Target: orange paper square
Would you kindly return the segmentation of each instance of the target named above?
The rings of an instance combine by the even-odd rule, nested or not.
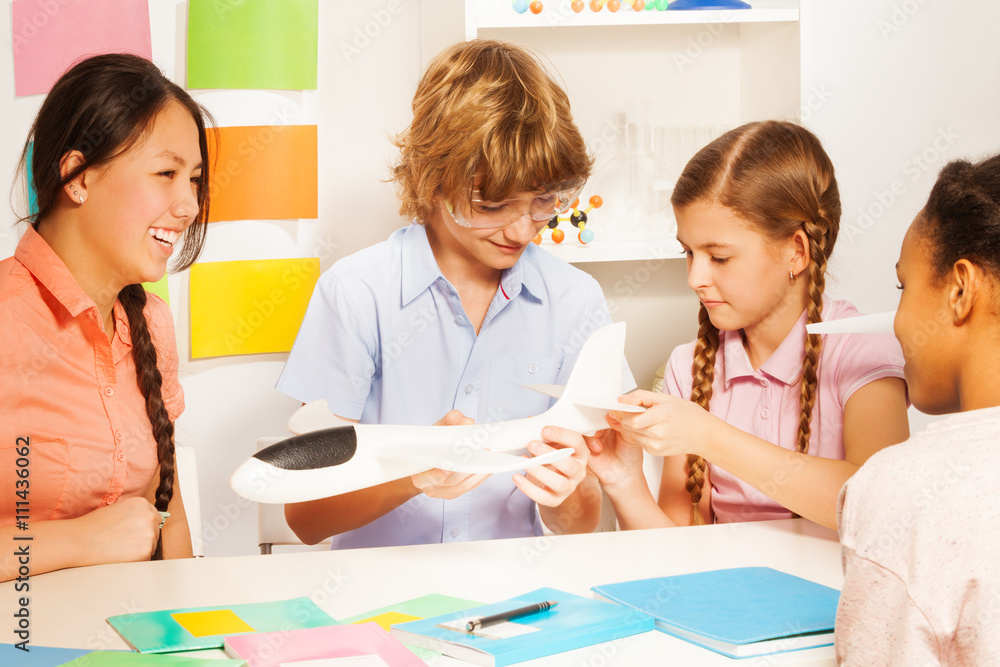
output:
[[[211,197],[209,216],[210,221],[317,218],[318,212],[317,126],[282,125],[278,126],[247,126],[215,128],[209,142],[211,157],[210,191]]]

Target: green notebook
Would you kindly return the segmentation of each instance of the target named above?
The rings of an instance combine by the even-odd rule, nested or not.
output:
[[[242,667],[246,665],[246,661],[241,659],[211,659],[191,656],[142,654],[133,652],[109,651],[94,651],[64,664],[63,662],[62,667],[209,667]]]
[[[444,614],[480,605],[483,603],[436,593],[426,595],[401,602],[366,612],[341,620],[344,624],[374,621],[388,631],[388,626],[404,620],[396,620],[401,616],[408,616],[407,620],[415,620]],[[383,624],[386,619],[389,623]]]
[[[307,628],[339,624],[334,619],[320,609],[306,597],[293,599],[234,605],[177,609],[129,614],[108,617],[108,622],[132,648],[142,653],[162,653],[217,648],[222,648],[224,637],[238,634]]]

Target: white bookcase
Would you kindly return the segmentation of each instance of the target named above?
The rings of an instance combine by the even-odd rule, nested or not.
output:
[[[651,125],[723,125],[731,127],[753,120],[772,118],[800,119],[803,108],[800,67],[799,0],[757,0],[749,10],[679,11],[634,10],[626,4],[617,12],[592,12],[588,6],[580,13],[572,12],[569,0],[545,0],[541,14],[516,13],[508,0],[422,0],[422,54],[424,63],[447,45],[463,39],[494,38],[530,47],[543,55],[562,78],[571,101],[575,119],[595,159],[595,176],[621,149],[625,99],[649,99]],[[683,258],[675,239],[666,237],[634,242],[601,239],[601,208],[590,212],[591,227],[598,236],[593,244],[579,245],[566,222],[566,240],[559,246],[546,240],[542,246],[572,263]],[[603,193],[584,190],[584,198]]]

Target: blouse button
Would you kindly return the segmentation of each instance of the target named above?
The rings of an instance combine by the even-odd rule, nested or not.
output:
[[[454,538],[458,537],[460,533],[460,532],[459,528],[455,527],[453,527],[450,531],[450,535]]]
[[[116,430],[115,432],[115,436],[116,440],[121,441],[122,439],[122,434],[120,430]]]
[[[121,325],[120,325],[119,329],[122,335],[128,335],[129,330],[127,325],[123,324]]]
[[[761,417],[765,419],[769,416],[769,411],[766,407],[765,409],[763,409],[761,413]]]
[[[469,384],[465,386],[464,390],[467,395],[471,394],[473,392],[474,388],[472,384]]]
[[[119,452],[117,456],[118,460],[122,462],[124,462],[126,458],[126,454],[123,452]]]
[[[114,392],[114,388],[110,386],[106,386],[104,390],[105,395],[109,397],[113,396]]]
[[[531,374],[535,374],[536,373],[538,369],[538,365],[536,364],[530,364],[528,368],[528,372]]]

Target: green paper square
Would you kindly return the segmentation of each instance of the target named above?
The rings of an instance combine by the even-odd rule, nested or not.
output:
[[[188,19],[187,88],[316,90],[317,81],[318,0],[190,0]]]

